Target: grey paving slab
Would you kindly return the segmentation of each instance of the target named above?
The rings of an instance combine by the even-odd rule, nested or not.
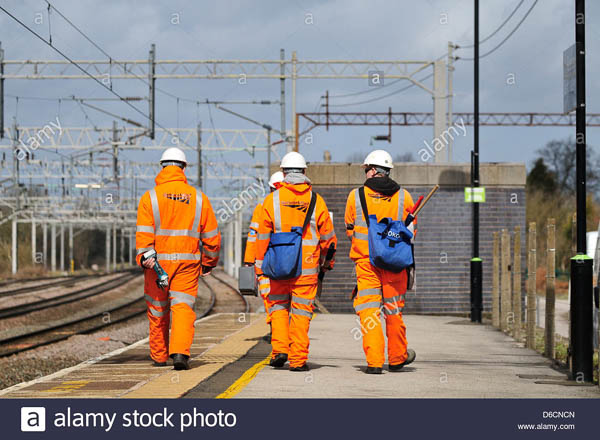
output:
[[[564,381],[565,375],[553,369],[547,359],[515,342],[512,338],[489,326],[472,324],[463,318],[413,315],[405,316],[408,332],[409,346],[417,351],[417,360],[398,374],[386,371],[381,375],[367,375],[363,372],[365,363],[361,340],[355,339],[357,325],[356,316],[347,314],[317,315],[311,324],[310,371],[300,373],[266,367],[238,394],[236,398],[261,398],[270,397],[295,398],[600,398],[598,386],[564,386],[555,381]],[[553,382],[549,384],[535,383],[540,381]]]

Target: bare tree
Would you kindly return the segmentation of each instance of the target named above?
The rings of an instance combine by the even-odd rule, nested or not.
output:
[[[576,191],[576,145],[574,139],[570,138],[562,140],[553,140],[547,143],[545,147],[536,151],[539,157],[543,159],[551,173],[553,174],[559,191],[568,194],[574,194]],[[588,192],[595,193],[600,189],[600,160],[597,153],[588,146],[586,150],[586,188]]]

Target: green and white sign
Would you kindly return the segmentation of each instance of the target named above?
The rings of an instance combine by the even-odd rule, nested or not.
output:
[[[464,189],[465,193],[465,203],[485,203],[485,187],[468,187]]]

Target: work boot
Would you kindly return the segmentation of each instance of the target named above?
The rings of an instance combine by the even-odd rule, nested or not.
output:
[[[407,358],[403,363],[394,365],[390,364],[389,367],[389,371],[394,372],[400,371],[404,366],[409,364],[413,362],[416,358],[416,353],[413,349],[408,349],[407,352]]]
[[[372,367],[368,366],[365,372],[367,374],[382,374],[382,367]]]
[[[172,355],[171,356],[173,360],[174,369],[177,370],[186,370],[190,369],[188,361],[189,356],[182,354],[177,353]]]
[[[306,363],[298,367],[291,367],[290,365],[289,371],[300,372],[304,371],[308,371],[309,369],[308,365]]]
[[[269,365],[276,368],[280,368],[284,366],[288,359],[288,355],[284,353],[278,353],[275,357],[271,359]]]
[[[162,362],[159,362],[154,360],[153,362],[153,366],[156,367],[163,367],[167,366],[167,362],[166,361]]]

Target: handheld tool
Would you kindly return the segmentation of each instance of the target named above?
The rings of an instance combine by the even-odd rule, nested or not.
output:
[[[414,219],[429,200],[439,188],[439,184],[436,184],[431,191],[430,191],[423,201],[422,195],[417,202],[413,207],[412,212],[410,212],[405,220],[405,226],[409,226],[414,220]]]
[[[155,263],[153,268],[156,273],[158,278],[157,278],[156,282],[159,288],[163,289],[168,288],[169,282],[168,275],[158,262],[156,250],[152,249],[143,254],[143,259],[155,258]]]
[[[328,267],[328,265],[334,257],[336,250],[334,243],[331,243],[329,247],[322,267]],[[317,297],[321,297],[322,286],[322,282],[325,275],[325,270],[321,268],[318,277]]]

